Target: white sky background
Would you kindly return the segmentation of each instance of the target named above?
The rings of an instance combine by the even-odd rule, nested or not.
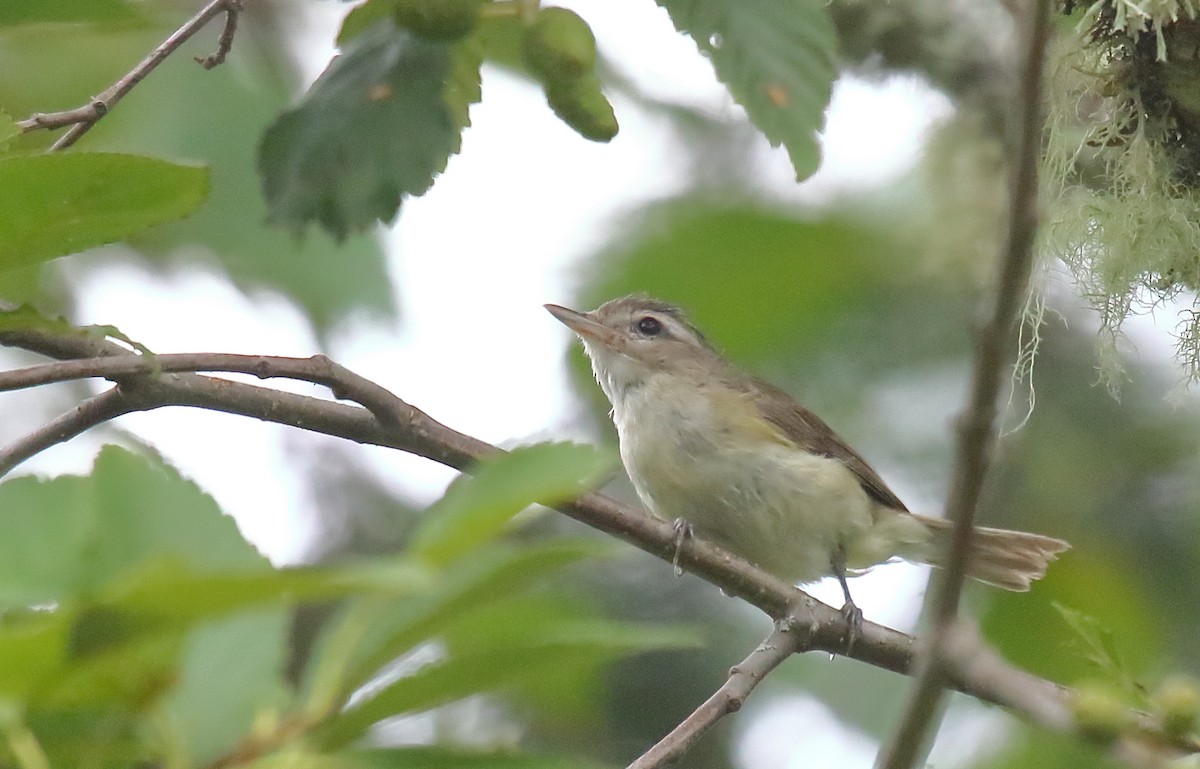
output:
[[[588,439],[569,428],[576,401],[563,362],[570,335],[540,305],[549,301],[571,304],[575,282],[573,265],[604,241],[613,214],[670,193],[680,184],[668,129],[627,103],[615,102],[622,133],[608,146],[585,141],[551,115],[538,88],[495,70],[485,71],[484,101],[474,107],[462,150],[425,198],[407,201],[388,241],[392,248],[391,271],[404,321],[399,328],[355,327],[336,333],[331,356],[455,428],[501,445],[550,437]],[[315,514],[288,454],[289,429],[235,417],[178,408],[127,417],[119,423],[149,441],[236,517],[246,535],[278,563],[303,556]],[[211,351],[307,356],[318,351],[302,315],[282,299],[266,296],[244,297],[221,278],[197,272],[160,277],[123,265],[96,273],[82,294],[76,323],[113,324],[158,352]],[[837,84],[823,139],[824,159],[818,175],[797,187],[786,152],[761,144],[761,176],[783,199],[810,202],[888,184],[916,163],[927,129],[951,110],[946,98],[910,78],[893,78],[879,84],[845,77]],[[664,13],[652,3],[566,2],[594,26],[602,51],[646,90],[738,120],[741,115],[688,38],[676,34]],[[849,731],[810,696],[780,702],[745,725],[740,762],[758,768],[868,766],[876,748],[872,739]],[[905,628],[924,587],[925,570],[896,564],[854,580],[855,597],[870,619]],[[382,480],[424,500],[434,499],[454,473],[427,460],[363,448]],[[27,463],[20,472],[85,471],[97,441],[80,439]],[[331,23],[322,22],[321,37],[305,42],[316,76],[329,54]],[[841,593],[831,581],[813,590],[821,599],[840,606]],[[944,751],[938,766],[957,766],[962,758]],[[315,13],[343,11],[343,4],[320,3]],[[937,505],[938,499],[915,500],[918,509]]]

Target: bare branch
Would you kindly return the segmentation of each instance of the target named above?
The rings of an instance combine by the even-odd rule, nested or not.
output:
[[[236,32],[239,17],[245,0],[226,0],[225,7],[225,24],[219,37],[217,50],[205,57],[194,57],[196,61],[206,70],[210,70],[223,63],[231,49]]]
[[[731,669],[725,683],[703,704],[653,747],[629,765],[626,769],[657,769],[673,762],[690,750],[703,734],[725,716],[739,711],[750,694],[772,670],[794,653],[806,650],[810,638],[804,626],[795,615],[790,614],[783,619],[777,620],[771,634],[743,661]]]
[[[135,67],[102,93],[83,105],[74,109],[51,113],[37,113],[15,124],[24,132],[42,129],[53,129],[69,125],[73,126],[51,146],[50,150],[60,150],[72,145],[88,131],[126,95],[165,60],[215,17],[225,13],[226,23],[219,39],[217,52],[199,61],[206,69],[211,69],[223,62],[232,44],[239,14],[246,0],[211,0],[208,4],[158,46]]]
[[[419,411],[379,385],[358,375],[323,355],[301,358],[215,353],[196,353],[153,355],[142,355],[129,352],[117,353],[114,349],[99,357],[74,359],[0,372],[0,392],[60,382],[96,377],[117,380],[135,375],[152,375],[177,372],[222,372],[247,374],[261,378],[287,378],[327,386],[337,398],[352,400],[367,408],[382,424],[390,426],[412,425]]]
[[[137,410],[136,404],[131,403],[118,388],[113,388],[87,400],[43,426],[0,450],[0,478],[16,466],[45,449],[67,441],[93,427],[127,413]]]
[[[884,769],[906,769],[914,765],[930,734],[948,676],[942,660],[942,649],[956,617],[971,545],[974,514],[996,437],[997,404],[1004,370],[1012,352],[1014,326],[1028,288],[1037,222],[1037,167],[1042,129],[1041,98],[1045,48],[1049,30],[1046,0],[1027,0],[1021,39],[1024,57],[1021,73],[1014,159],[1011,166],[1007,239],[991,318],[979,336],[970,401],[960,423],[957,455],[951,489],[946,506],[947,517],[954,523],[953,535],[944,570],[936,582],[931,597],[931,629],[929,645],[896,731],[881,751],[875,765]]]

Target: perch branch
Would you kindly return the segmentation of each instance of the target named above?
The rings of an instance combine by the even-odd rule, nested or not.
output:
[[[212,0],[161,43],[136,66],[107,89],[88,103],[70,110],[48,113],[36,113],[16,124],[24,132],[73,126],[50,147],[53,152],[71,146],[105,116],[126,95],[165,60],[214,18],[222,14],[227,18],[219,39],[217,51],[207,57],[197,59],[205,69],[211,69],[223,62],[232,45],[238,17],[246,0]]]
[[[943,573],[938,576],[931,598],[930,644],[918,663],[918,673],[896,730],[880,752],[875,766],[885,769],[906,769],[914,765],[930,734],[949,676],[942,659],[942,649],[956,617],[971,544],[974,514],[996,437],[997,404],[1004,370],[1011,353],[1014,324],[1028,288],[1037,222],[1037,165],[1040,151],[1042,74],[1049,23],[1046,0],[1027,0],[1021,39],[1023,58],[1019,84],[1015,150],[1009,186],[1008,225],[997,290],[990,320],[979,336],[970,399],[960,423],[954,475],[946,507],[947,518],[954,522],[953,536]]]

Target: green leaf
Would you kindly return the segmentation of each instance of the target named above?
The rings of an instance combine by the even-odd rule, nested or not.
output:
[[[355,738],[377,721],[399,714],[426,710],[473,694],[490,691],[532,677],[554,676],[557,670],[574,667],[581,659],[590,660],[597,655],[608,657],[665,646],[677,646],[682,638],[676,633],[665,631],[658,638],[640,628],[634,629],[597,621],[567,625],[559,624],[515,643],[483,645],[426,666],[399,679],[340,714],[319,732],[318,740],[325,746],[341,745]]]
[[[281,609],[245,614],[204,625],[189,635],[179,668],[179,680],[164,704],[182,737],[192,766],[204,766],[233,747],[239,740],[251,732],[255,719],[267,711],[281,709],[287,702],[283,671],[288,651],[290,613]]]
[[[612,661],[614,655],[609,650],[617,646],[651,650],[694,648],[702,646],[698,630],[688,627],[632,624],[612,621],[598,617],[596,608],[581,602],[580,598],[551,586],[476,608],[449,622],[439,637],[450,655],[472,655],[484,652],[490,647],[512,648],[555,637],[584,641],[606,639],[608,644],[595,644],[592,653],[580,653],[573,664],[566,664],[552,671],[533,670],[512,685],[523,709],[535,708],[558,723],[573,721],[587,724],[604,705],[607,695],[602,666]]]
[[[269,563],[242,538],[233,520],[222,514],[213,500],[161,462],[114,447],[103,448],[89,477],[63,476],[50,480],[22,476],[0,485],[0,560],[0,607],[60,603],[91,594],[120,575],[137,571],[146,560],[173,557],[199,572],[267,570]]]
[[[444,574],[445,582],[429,594],[401,602],[372,600],[359,601],[349,605],[338,620],[331,622],[314,652],[307,681],[308,699],[319,709],[344,698],[370,680],[386,664],[442,631],[458,617],[517,594],[561,568],[606,551],[609,543],[577,540],[560,540],[539,545],[527,545],[519,548],[494,546]]]
[[[1132,692],[1142,689],[1138,682],[1154,675],[1165,653],[1162,636],[1165,628],[1157,595],[1117,552],[1105,550],[1092,542],[1089,550],[1054,562],[1045,579],[1038,581],[1030,595],[994,590],[980,624],[989,639],[1012,663],[1038,675],[1066,683],[1096,678],[1101,670],[1111,683]],[[1056,466],[1049,477],[1057,486],[1063,473],[1062,466]],[[1051,461],[1064,462],[1063,448],[1055,447]],[[1027,472],[1018,481],[1023,488],[1030,481]]]
[[[1083,644],[1086,650],[1086,656],[1112,679],[1120,683],[1129,691],[1135,694],[1144,694],[1143,688],[1136,680],[1115,644],[1112,630],[1101,624],[1097,618],[1070,608],[1054,600],[1051,604]]]
[[[300,759],[291,754],[269,757],[254,764],[255,769],[291,769],[300,766],[310,769],[605,769],[611,765],[601,764],[580,758],[564,756],[533,755],[500,750],[486,750],[461,747],[435,746],[410,746],[393,748],[369,748],[351,749],[328,754],[306,754]]]
[[[423,194],[459,147],[469,105],[479,99],[479,59],[468,46],[429,42],[397,29],[392,23],[377,23],[354,39],[311,88],[299,105],[281,115],[264,135],[258,160],[269,209],[269,221],[301,234],[314,220],[338,239],[376,223],[393,221],[403,196]]]
[[[0,270],[73,253],[126,238],[153,225],[187,216],[202,204],[208,192],[208,174],[205,169],[142,156],[107,153],[60,153],[0,158]]]
[[[142,13],[127,0],[23,0],[4,0],[0,5],[0,26],[37,23],[78,23],[139,21],[144,18]]]
[[[63,613],[46,610],[28,610],[19,612],[10,611],[0,616],[0,697],[17,701],[26,699],[40,682],[59,669],[66,655],[71,633],[71,621]]]
[[[824,0],[744,0],[735,4],[722,0],[656,0],[669,13],[676,28],[690,35],[713,63],[717,76],[774,146],[785,145],[799,180],[809,177],[818,167],[820,157],[816,134],[822,126],[836,73],[837,37]]]
[[[358,594],[375,595],[392,601],[428,587],[429,577],[425,571],[401,561],[385,561],[344,566],[244,570],[216,573],[204,573],[175,558],[150,559],[141,569],[119,579],[101,593],[101,604],[159,618],[188,621],[219,616],[270,603],[296,603],[329,600]]]
[[[472,468],[472,475],[459,478],[450,487],[443,498],[428,509],[408,551],[414,556],[436,566],[446,565],[495,537],[512,517],[535,502],[550,505],[581,496],[612,467],[612,457],[590,446],[566,443],[543,443],[522,447],[486,458]]]
[[[344,18],[336,40],[338,46],[345,47],[355,38],[378,23],[386,23],[393,18],[397,0],[367,0],[369,1],[353,8]]]

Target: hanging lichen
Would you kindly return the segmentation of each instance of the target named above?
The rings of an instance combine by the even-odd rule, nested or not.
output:
[[[1200,289],[1200,26],[1192,0],[1098,0],[1079,14],[1072,34],[1059,35],[1051,56],[1046,150],[1042,175],[1045,210],[1044,247],[1065,263],[1102,317],[1101,373],[1112,386],[1122,374],[1114,343],[1127,316]],[[1190,378],[1200,377],[1200,314],[1189,312],[1183,320],[1178,352]]]

